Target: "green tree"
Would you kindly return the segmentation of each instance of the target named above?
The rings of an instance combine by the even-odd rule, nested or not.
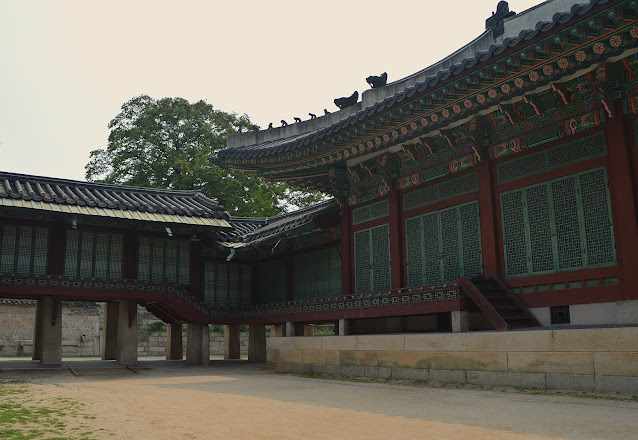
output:
[[[271,216],[285,211],[291,203],[307,205],[322,198],[321,194],[294,191],[282,183],[269,183],[253,174],[223,169],[208,161],[219,150],[225,147],[227,136],[240,130],[251,130],[254,126],[246,115],[239,116],[214,109],[211,105],[202,100],[192,104],[182,98],[165,98],[157,100],[145,95],[134,97],[123,105],[121,111],[108,125],[110,132],[106,149],[91,150],[89,163],[85,167],[87,180],[106,183],[159,188],[200,190],[210,198],[226,201],[227,210],[233,215],[244,216]],[[293,202],[288,200],[294,195]]]

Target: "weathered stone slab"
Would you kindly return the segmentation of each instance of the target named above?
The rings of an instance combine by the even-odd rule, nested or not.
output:
[[[429,355],[427,352],[409,351],[378,351],[379,366],[386,367],[417,368],[429,368]]]
[[[595,391],[595,379],[593,375],[582,375],[560,374],[546,374],[546,388],[549,389],[570,390],[583,391]]]
[[[463,352],[432,352],[429,357],[430,363],[430,369],[435,370],[467,370],[467,353]]]
[[[342,365],[371,366],[378,366],[378,352],[374,351],[340,351],[340,362]]]
[[[468,370],[485,371],[507,371],[507,353],[503,352],[468,352],[466,355],[466,364]]]
[[[279,352],[279,357],[278,361],[281,362],[298,363],[302,363],[302,352],[298,350],[288,350],[280,349]]]
[[[296,343],[295,338],[291,337],[275,337],[271,338],[267,338],[267,348],[291,350],[296,348]]]
[[[415,334],[405,335],[405,350],[412,351],[467,351],[467,337],[468,333],[452,334],[453,333],[439,334]]]
[[[356,336],[325,336],[321,338],[321,348],[325,350],[356,350],[357,341]]]
[[[545,374],[529,373],[499,372],[493,371],[467,371],[467,383],[476,385],[487,386],[501,386],[520,387],[532,389],[545,389]]]
[[[295,337],[294,340],[296,349],[309,350],[319,350],[322,348],[322,344],[321,337],[307,336],[302,337]]]
[[[595,387],[596,391],[603,392],[623,393],[630,394],[638,394],[638,377],[616,376],[607,376],[595,375]]]
[[[546,352],[510,352],[508,355],[508,370],[512,372],[538,373],[561,374],[594,374],[593,353],[587,353]]]
[[[429,374],[429,380],[431,381],[445,383],[466,383],[466,371],[462,370],[442,370],[430,369]]]
[[[616,353],[595,352],[594,355],[594,360],[595,372],[597,375],[608,376],[638,376],[638,352]]]
[[[340,365],[339,370],[339,374],[350,377],[364,377],[365,373],[365,366],[347,365]]]
[[[305,363],[328,364],[340,364],[340,352],[331,350],[302,350],[302,362]]]
[[[366,366],[364,371],[365,377],[379,378],[386,379],[390,378],[391,376],[392,369],[388,367],[382,367]]]
[[[359,350],[395,351],[404,350],[405,346],[405,335],[398,334],[400,335],[362,335],[356,337],[357,344],[356,349]]]
[[[428,381],[430,376],[429,375],[429,369],[417,368],[409,368],[395,367],[390,370],[392,370],[391,375],[392,379],[401,380],[413,380]]]
[[[617,351],[622,352],[633,351],[638,352],[638,327],[621,327],[619,328],[572,329],[558,330],[553,330],[553,351]]]
[[[528,351],[552,351],[552,330],[538,330],[536,331],[519,331],[497,332],[471,332],[467,334],[467,343],[468,351],[487,352]]]

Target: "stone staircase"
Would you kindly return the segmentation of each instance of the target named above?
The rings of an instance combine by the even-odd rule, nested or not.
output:
[[[457,282],[459,286],[469,297],[497,330],[508,330],[533,327],[539,327],[540,324],[527,308],[509,289],[499,278],[488,278],[476,277],[471,279],[466,277],[458,277]]]

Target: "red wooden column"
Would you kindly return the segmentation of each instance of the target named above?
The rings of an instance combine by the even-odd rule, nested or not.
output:
[[[629,145],[621,104],[618,100],[615,104],[615,118],[608,118],[605,128],[605,134],[608,152],[608,175],[613,214],[614,228],[616,236],[616,242],[617,256],[624,286],[634,289],[638,284],[638,226],[636,216],[636,207],[631,172],[631,163],[628,149]]]
[[[342,296],[350,295],[353,291],[351,287],[352,285],[353,272],[352,267],[352,238],[351,215],[351,208],[347,205],[347,201],[343,200],[344,204],[341,209],[341,256],[342,278]]]
[[[134,229],[130,229],[125,232],[124,236],[123,251],[124,255],[123,270],[123,277],[126,279],[137,279],[138,251],[138,243],[139,239],[137,231]]]
[[[62,275],[64,270],[64,257],[66,241],[66,226],[62,223],[55,222],[49,229],[48,258],[48,262],[47,273],[53,275]]]
[[[495,276],[502,277],[501,268],[499,261],[499,241],[497,236],[496,213],[497,204],[496,201],[497,197],[495,179],[495,163],[490,161],[485,154],[483,159],[478,165],[478,169],[479,189],[478,193],[480,224],[481,241],[483,265],[483,271],[486,276]]]
[[[191,292],[194,296],[202,300],[203,300],[203,288],[202,284],[203,278],[203,265],[201,255],[200,241],[190,241],[190,249],[191,251],[190,260],[191,265],[190,270]]]
[[[389,195],[389,209],[390,215],[389,220],[391,275],[391,288],[395,289],[403,286],[404,263],[403,258],[401,233],[402,227],[401,205],[399,202],[399,192],[394,182]]]

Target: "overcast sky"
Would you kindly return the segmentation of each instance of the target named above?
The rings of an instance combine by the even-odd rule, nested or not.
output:
[[[486,20],[496,8],[497,0],[460,0],[452,1],[412,0],[232,1],[134,1],[56,1],[0,0],[0,171],[83,180],[90,150],[107,147],[108,122],[118,114],[122,104],[135,96],[147,94],[154,98],[182,97],[194,102],[203,99],[219,110],[245,114],[264,129],[272,121],[277,127],[281,118],[291,122],[295,116],[307,119],[309,111],[321,115],[325,107],[334,112],[333,99],[369,88],[364,78],[387,71],[390,82],[412,74],[443,58],[483,33]],[[541,0],[511,0],[509,9],[520,13]]]

